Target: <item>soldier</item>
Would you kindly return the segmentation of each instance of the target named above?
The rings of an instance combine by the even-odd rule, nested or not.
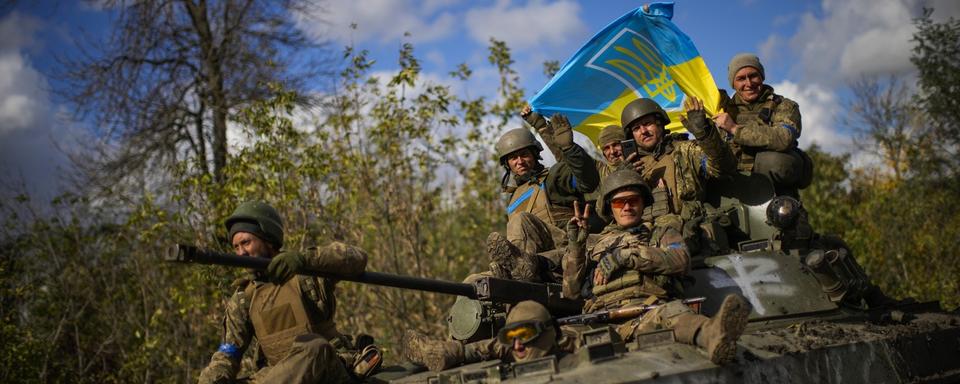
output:
[[[307,253],[288,250],[282,251],[284,236],[282,219],[274,208],[262,202],[248,202],[240,205],[224,223],[237,256],[260,257],[272,259],[265,273],[238,282],[234,293],[227,304],[224,316],[222,343],[200,375],[199,383],[225,383],[234,380],[240,368],[241,358],[255,336],[258,340],[260,350],[267,363],[250,378],[253,382],[317,383],[352,383],[352,366],[346,368],[337,351],[352,348],[349,338],[339,333],[334,322],[336,303],[334,293],[336,280],[296,275],[305,268],[334,272],[349,276],[358,275],[365,270],[367,255],[362,249],[335,242],[323,248],[313,248]]]
[[[655,226],[641,215],[646,204],[652,203],[653,196],[644,180],[633,170],[620,170],[608,176],[601,188],[601,200],[598,204],[599,214],[613,217],[614,222],[607,227],[596,244],[588,248],[581,241],[571,241],[564,256],[564,295],[574,298],[579,295],[585,296],[584,314],[602,310],[612,310],[640,304],[658,304],[659,306],[636,319],[618,325],[616,330],[627,342],[644,332],[660,329],[672,329],[677,341],[705,348],[710,360],[718,365],[728,362],[735,358],[736,342],[745,328],[750,311],[745,301],[737,295],[727,295],[713,319],[697,314],[679,300],[679,278],[687,273],[690,267],[690,257],[677,227]],[[581,224],[586,218],[573,218],[567,226],[569,237],[583,239],[586,228]]]
[[[576,339],[575,332],[558,326],[545,306],[533,301],[524,301],[513,306],[506,319],[505,325],[498,333],[497,337],[465,344],[455,341],[447,341],[431,340],[416,331],[408,330],[405,334],[403,340],[405,358],[413,362],[427,366],[431,371],[439,371],[458,365],[493,359],[501,359],[507,362],[520,362],[533,360],[544,356],[555,355],[562,356],[574,351]]]
[[[808,186],[812,177],[812,162],[807,155],[797,148],[797,141],[801,133],[801,117],[797,103],[780,95],[775,94],[771,86],[764,84],[765,76],[764,68],[757,56],[749,53],[741,53],[732,58],[728,66],[728,80],[735,93],[732,99],[727,99],[724,108],[726,112],[719,113],[715,118],[717,126],[726,132],[726,138],[737,158],[739,170],[767,175],[773,182],[777,194],[798,197],[798,190]]]
[[[666,112],[653,100],[644,98],[632,101],[623,110],[621,120],[625,136],[636,140],[638,154],[630,154],[626,159],[652,189],[657,202],[651,207],[650,220],[669,214],[678,215],[684,222],[704,214],[702,201],[705,197],[705,184],[707,179],[722,177],[735,172],[735,160],[729,147],[722,142],[716,129],[706,117],[702,103],[697,98],[686,98],[684,104],[687,114],[684,125],[688,131],[694,135],[696,141],[678,140],[676,136],[667,134],[665,127],[670,121]]]
[[[572,201],[584,201],[584,194],[593,191],[599,184],[599,176],[591,158],[580,146],[574,143],[572,130],[566,118],[559,114],[552,117],[553,134],[551,139],[563,153],[563,157],[548,170],[540,162],[543,148],[530,131],[525,128],[513,129],[503,134],[496,144],[496,150],[501,164],[506,171],[502,183],[505,192],[511,193],[507,209],[508,220],[505,240],[497,233],[492,233],[488,240],[488,252],[492,258],[491,269],[496,277],[533,281],[538,280],[540,275],[557,264],[559,260],[553,261],[534,254],[552,250],[565,243],[562,227],[572,216]],[[518,248],[521,252],[519,258],[513,248]],[[510,185],[510,178],[515,182],[515,186]]]

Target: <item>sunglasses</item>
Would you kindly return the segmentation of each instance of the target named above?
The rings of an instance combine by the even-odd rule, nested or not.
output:
[[[513,345],[516,339],[522,344],[526,344],[536,339],[545,331],[547,326],[544,322],[538,321],[526,321],[507,325],[498,332],[497,338],[500,343],[504,345]]]
[[[611,206],[616,209],[622,209],[628,202],[632,206],[637,206],[642,205],[643,201],[642,200],[642,196],[638,195],[632,195],[634,196],[629,196],[611,199]]]

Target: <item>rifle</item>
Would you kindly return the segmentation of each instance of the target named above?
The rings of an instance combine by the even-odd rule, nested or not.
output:
[[[630,306],[613,310],[603,310],[588,314],[584,314],[560,318],[556,319],[559,325],[583,324],[604,323],[620,320],[635,318],[641,316],[648,311],[662,306],[658,304],[656,305],[646,305]],[[696,297],[682,300],[682,304],[697,306],[706,300],[706,297]]]
[[[531,300],[541,303],[553,313],[567,314],[580,313],[583,303],[561,297],[562,290],[559,284],[547,284],[501,279],[493,277],[483,277],[472,283],[459,283],[441,280],[367,271],[355,276],[345,276],[319,270],[307,270],[300,273],[307,275],[391,287],[463,296],[474,300],[514,304],[522,301]],[[164,259],[169,262],[207,264],[249,268],[256,270],[265,270],[271,261],[267,258],[238,256],[188,245],[177,244],[168,249]]]

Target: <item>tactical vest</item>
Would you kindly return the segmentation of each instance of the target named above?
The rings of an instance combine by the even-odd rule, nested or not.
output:
[[[672,142],[659,157],[651,154],[641,158],[644,168],[641,176],[649,187],[654,198],[654,203],[644,209],[644,220],[652,222],[663,215],[674,214],[681,216],[685,221],[702,213],[702,206],[703,190],[697,165],[687,160],[684,155],[691,151],[687,146],[697,145],[691,142]],[[698,164],[705,169],[706,164]],[[662,179],[663,187],[659,186]]]
[[[770,125],[772,120],[773,112],[782,101],[783,97],[779,95],[773,94],[760,104],[760,108],[753,109],[748,105],[735,105],[729,113],[737,124],[742,124],[745,122],[753,120],[760,120],[766,125]],[[738,171],[752,172],[754,165],[756,154],[761,150],[751,147],[745,147],[730,141],[731,149],[734,155],[738,160]]]
[[[246,287],[245,291],[250,301],[250,319],[256,336],[269,365],[274,366],[287,356],[295,338],[300,335],[311,333],[319,335],[330,341],[338,339],[340,335],[332,319],[321,319],[316,308],[317,302],[305,291],[318,289],[316,278],[298,275],[281,285],[271,283],[251,284]]]
[[[668,298],[675,280],[669,276],[645,274],[635,270],[630,270],[625,272],[617,278],[607,282],[607,284],[594,286],[591,292],[596,296],[584,308],[584,314],[603,309],[616,309],[639,301],[643,301],[651,297],[662,298]],[[614,237],[602,239],[594,246],[588,257],[597,262],[604,256],[619,248],[633,248],[647,246],[659,246],[659,240],[651,240],[650,223],[643,223],[648,229],[642,233],[637,235],[624,232]]]
[[[507,208],[508,220],[512,220],[522,212],[528,212],[536,216],[545,222],[563,228],[568,220],[573,217],[573,212],[572,207],[566,207],[556,206],[550,203],[547,194],[545,182],[547,178],[547,172],[544,172],[534,181],[529,182],[519,186],[513,193]]]

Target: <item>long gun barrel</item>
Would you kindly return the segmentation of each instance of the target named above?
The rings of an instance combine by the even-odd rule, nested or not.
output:
[[[661,305],[636,305],[613,310],[603,310],[588,314],[565,317],[557,319],[558,325],[585,324],[602,323],[638,317],[651,310]],[[682,300],[682,303],[688,305],[698,305],[705,301],[706,297],[696,297]]]
[[[527,300],[537,301],[552,311],[564,314],[578,313],[582,306],[582,302],[561,298],[561,287],[557,284],[542,284],[487,277],[480,278],[471,284],[369,271],[353,276],[345,276],[323,271],[307,270],[303,274],[340,280],[391,287],[463,296],[476,300],[508,303],[512,304]],[[164,260],[171,262],[192,263],[241,267],[264,271],[271,261],[265,258],[240,256],[198,248],[190,245],[177,244],[168,250]]]

